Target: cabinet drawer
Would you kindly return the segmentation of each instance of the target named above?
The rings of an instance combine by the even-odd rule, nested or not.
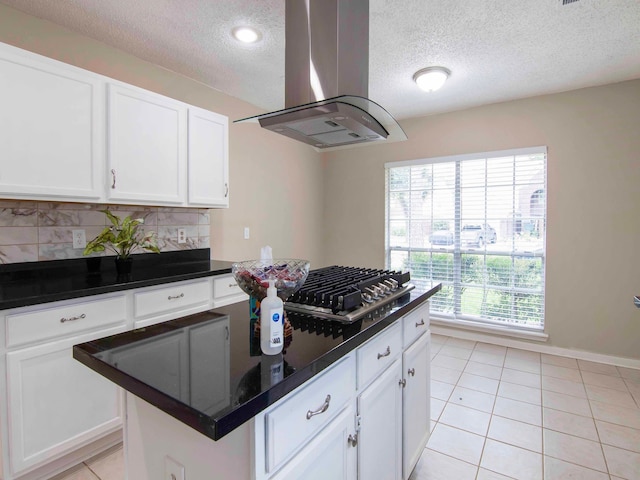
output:
[[[287,458],[306,443],[312,436],[323,428],[352,400],[355,390],[355,362],[352,355],[340,361],[326,372],[320,375],[308,385],[303,386],[299,391],[265,415],[266,449],[266,468],[269,473],[280,467]]]
[[[216,307],[225,305],[241,301],[247,299],[248,295],[239,287],[233,275],[221,275],[213,278],[213,306]]]
[[[413,311],[406,315],[403,319],[403,345],[406,349],[417,338],[429,330],[429,302],[426,302]]]
[[[172,285],[145,291],[137,292],[134,295],[134,314],[136,318],[140,318],[197,305],[207,305],[210,298],[210,283],[207,279],[199,281]]]
[[[9,347],[56,338],[61,338],[73,334],[111,326],[124,325],[126,321],[126,302],[124,294],[90,301],[69,303],[52,307],[39,309],[35,311],[7,315],[7,346]]]
[[[401,352],[402,341],[401,322],[397,322],[386,330],[367,342],[357,350],[357,383],[359,389],[366,385],[389,366],[398,356]]]

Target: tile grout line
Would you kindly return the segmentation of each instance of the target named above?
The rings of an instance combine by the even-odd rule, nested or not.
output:
[[[98,480],[102,480],[100,476],[85,462],[83,462],[87,469],[91,471],[91,472]]]
[[[578,414],[573,414],[583,418],[590,418],[593,423],[596,430],[597,441],[600,445],[606,470],[604,472],[587,466],[550,455],[546,453],[546,446],[544,440],[544,431],[546,430],[553,431],[579,439],[590,441],[595,441],[588,438],[559,430],[556,430],[552,428],[546,428],[544,420],[544,409],[548,408],[551,410],[568,414],[572,414],[571,412],[567,412],[550,407],[545,407],[542,398],[544,391],[548,391],[542,387],[542,362],[540,362],[540,386],[539,384],[540,392],[540,404],[535,406],[540,408],[542,419],[541,432],[543,436],[542,439],[542,451],[541,453],[542,465],[541,465],[543,474],[544,476],[545,468],[544,461],[545,457],[553,458],[563,462],[601,474],[611,476],[608,462],[603,450],[604,444],[601,438],[600,432],[597,427],[596,418],[593,411],[592,400],[587,393],[586,390],[587,383],[584,382],[583,369],[579,367],[571,370],[578,370],[578,374],[580,375],[581,382],[575,382],[580,384],[585,392],[585,398],[565,393],[563,394],[569,397],[583,399],[587,401],[589,405],[590,416],[586,416]],[[460,379],[464,373],[466,373],[487,379],[496,380],[496,379],[489,377],[485,377],[484,375],[467,372],[466,371],[470,361],[472,361],[470,356],[466,361],[464,368],[453,387],[454,391],[457,387],[464,388],[481,393],[488,393],[481,390],[477,390],[461,385],[460,384]],[[477,467],[476,480],[480,474],[481,462],[487,442],[489,432],[487,428],[487,434],[484,439],[483,446],[480,458],[480,462]],[[628,384],[618,370],[619,376],[624,382],[627,392],[633,399],[635,404],[638,405],[638,401],[633,396]],[[490,416],[490,424],[494,416],[501,417],[495,413],[495,405],[497,401],[498,393],[496,392],[493,402],[492,409]],[[450,404],[453,392],[453,389],[452,392],[445,403],[443,410]],[[597,387],[615,391],[619,389],[612,388],[605,386],[593,385]],[[567,381],[571,381],[573,380],[548,375],[549,377]],[[627,448],[619,447],[615,447],[633,453],[637,453],[633,450],[628,450]],[[621,426],[616,423],[609,422],[602,420],[603,423],[607,423],[612,425]],[[435,424],[447,425],[440,422],[441,418],[441,414]],[[501,383],[503,382],[501,373],[501,377],[498,381],[498,390]],[[605,373],[595,372],[591,372],[607,376],[612,376]],[[457,428],[463,431],[468,431],[466,429],[452,426],[450,427]],[[463,405],[474,410],[480,411],[470,406]],[[559,393],[552,390],[548,390],[551,393]],[[502,374],[504,371],[504,363],[503,361]],[[519,371],[528,372],[525,370],[517,370]],[[609,405],[608,401],[603,403]],[[443,356],[449,357],[447,354]],[[450,357],[454,359],[458,357]],[[509,445],[509,443],[501,442]],[[609,404],[614,406],[616,404]],[[475,345],[473,351],[475,351]],[[447,368],[446,366],[441,368]],[[504,383],[510,383],[509,381]],[[527,421],[522,423],[528,423]],[[504,356],[506,362],[506,355],[505,357]],[[538,452],[533,451],[534,453]]]
[[[589,393],[584,382],[584,378],[583,373],[581,368],[579,368],[580,377],[581,377],[584,389],[587,396],[588,402],[589,407],[596,431],[598,441],[604,462],[607,475],[611,476],[609,465],[607,458],[605,454],[604,448],[594,413],[590,398],[589,397]],[[580,366],[579,363],[578,361],[578,366]]]

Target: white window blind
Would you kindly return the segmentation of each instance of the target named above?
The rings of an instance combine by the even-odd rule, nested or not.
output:
[[[526,149],[390,163],[386,164],[387,187],[386,192],[386,260],[388,269],[410,270],[413,284],[425,290],[442,282],[442,290],[432,298],[431,311],[435,316],[502,324],[525,328],[542,329],[544,324],[544,286],[546,218],[546,146]]]

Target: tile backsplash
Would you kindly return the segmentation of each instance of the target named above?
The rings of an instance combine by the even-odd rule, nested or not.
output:
[[[141,206],[64,203],[29,201],[0,200],[0,263],[11,263],[56,260],[82,257],[83,249],[74,249],[72,242],[72,230],[84,228],[87,242],[98,235],[110,222],[100,210],[107,208],[119,217],[130,216],[144,219],[144,230],[156,232],[160,251],[170,251],[203,248],[209,248],[210,222],[208,209]],[[185,243],[178,243],[178,228],[185,228],[187,239]],[[106,256],[114,253],[105,252]]]

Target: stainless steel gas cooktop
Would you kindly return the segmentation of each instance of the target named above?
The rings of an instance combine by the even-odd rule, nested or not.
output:
[[[340,266],[332,266],[311,271],[302,288],[290,297],[285,304],[285,309],[292,312],[305,313],[318,317],[334,320],[344,323],[351,323],[361,318],[398,298],[412,290],[414,286],[408,283],[410,276],[409,272],[403,273],[394,271]]]

